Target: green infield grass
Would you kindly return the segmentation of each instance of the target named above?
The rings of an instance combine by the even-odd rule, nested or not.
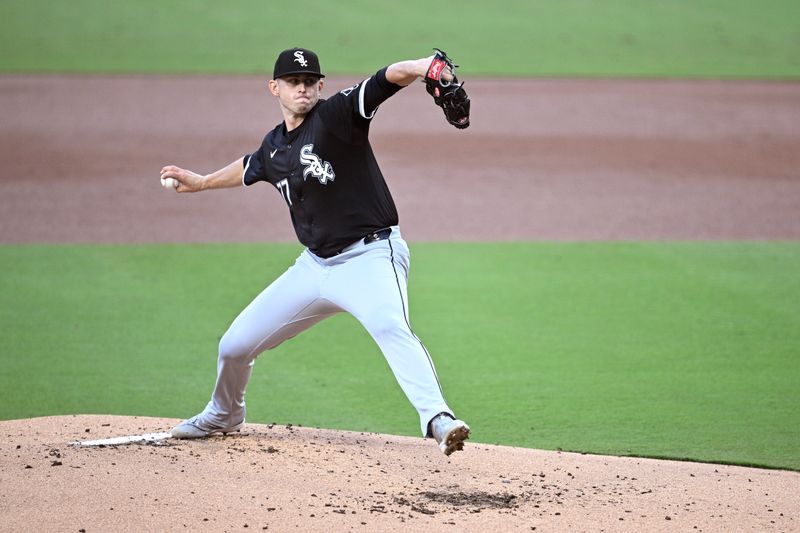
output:
[[[433,355],[449,403],[473,428],[474,441],[536,448],[661,457],[800,469],[800,243],[552,243],[436,244],[413,244],[410,293],[412,324]],[[214,384],[217,341],[240,309],[295,259],[300,246],[285,244],[256,245],[8,245],[0,247],[0,331],[3,341],[0,363],[0,419],[76,413],[102,413],[183,418],[203,408]],[[248,392],[249,421],[418,435],[418,422],[376,346],[353,318],[340,314],[259,357]]]
[[[510,0],[500,3],[465,0],[433,4],[420,0],[388,2],[310,0],[301,4],[280,0],[234,0],[226,3],[207,0],[138,0],[130,1],[78,0],[57,3],[50,0],[4,0],[0,5],[0,72],[193,73],[270,73],[276,52],[295,45],[318,50],[326,73],[369,73],[395,60],[424,56],[434,45],[445,49],[462,65],[464,77],[479,75],[755,77],[795,78],[800,76],[799,2],[795,0],[674,0],[667,2],[619,0],[590,1],[586,0]]]

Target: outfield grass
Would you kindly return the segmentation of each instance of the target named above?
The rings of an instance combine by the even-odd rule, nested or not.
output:
[[[538,448],[679,458],[800,469],[800,243],[593,244],[506,243],[502,244],[418,244],[412,247],[411,307],[413,325],[434,356],[449,402],[472,424],[476,441]],[[4,343],[0,358],[0,419],[58,414],[101,413],[179,417],[190,416],[203,407],[214,383],[216,344],[232,318],[262,287],[286,268],[301,249],[295,245],[0,246],[0,331]],[[249,420],[416,435],[417,421],[375,345],[353,318],[341,314],[258,359],[248,395]]]
[[[56,3],[49,0],[4,0],[0,6],[0,72],[199,73],[269,73],[277,51],[297,45],[313,48],[321,54],[323,69],[329,73],[366,73],[395,60],[423,56],[435,45],[449,51],[463,66],[463,75],[765,77],[800,78],[800,38],[796,24],[800,17],[800,3],[795,0],[673,0],[668,2],[563,0],[510,0],[501,3],[467,0],[433,3],[420,0],[389,2],[310,0],[301,4],[280,0],[235,0],[227,3],[204,0],[142,0],[126,2],[83,0]]]

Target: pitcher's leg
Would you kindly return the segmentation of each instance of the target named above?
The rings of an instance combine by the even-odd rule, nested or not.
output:
[[[453,414],[444,398],[432,359],[421,341],[412,331],[409,320],[407,292],[408,250],[403,239],[391,239],[370,244],[368,250],[358,257],[350,260],[333,274],[324,287],[332,292],[330,299],[359,320],[379,346],[403,391],[419,415],[422,434],[429,435],[428,423],[439,413]]]
[[[250,378],[256,357],[264,351],[275,347],[329,316],[341,311],[328,302],[319,298],[319,282],[320,272],[313,265],[303,261],[301,256],[298,262],[257,296],[236,318],[223,336],[219,344],[217,380],[211,399],[203,413],[204,418],[221,427],[227,427],[243,422],[245,415],[245,391]]]

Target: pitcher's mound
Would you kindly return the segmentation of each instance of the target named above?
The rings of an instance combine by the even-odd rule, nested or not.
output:
[[[430,439],[272,425],[249,424],[239,433],[196,441],[154,439],[123,445],[78,446],[72,442],[166,432],[179,421],[144,417],[96,416],[64,416],[0,422],[3,445],[0,460],[0,522],[6,531],[263,531],[554,531],[718,531],[751,530],[799,531],[799,473],[705,464],[574,454],[468,443],[464,451],[445,458]]]

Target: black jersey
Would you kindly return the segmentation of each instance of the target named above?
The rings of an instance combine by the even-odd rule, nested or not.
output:
[[[369,125],[379,105],[402,88],[386,79],[384,68],[368,79],[327,99],[321,99],[307,115],[299,127],[288,133],[284,122],[268,133],[257,151],[245,157],[243,183],[247,185],[266,180],[279,190],[289,207],[293,225],[299,241],[317,255],[324,258],[333,256],[348,245],[377,230],[399,224],[395,205],[368,141]]]

